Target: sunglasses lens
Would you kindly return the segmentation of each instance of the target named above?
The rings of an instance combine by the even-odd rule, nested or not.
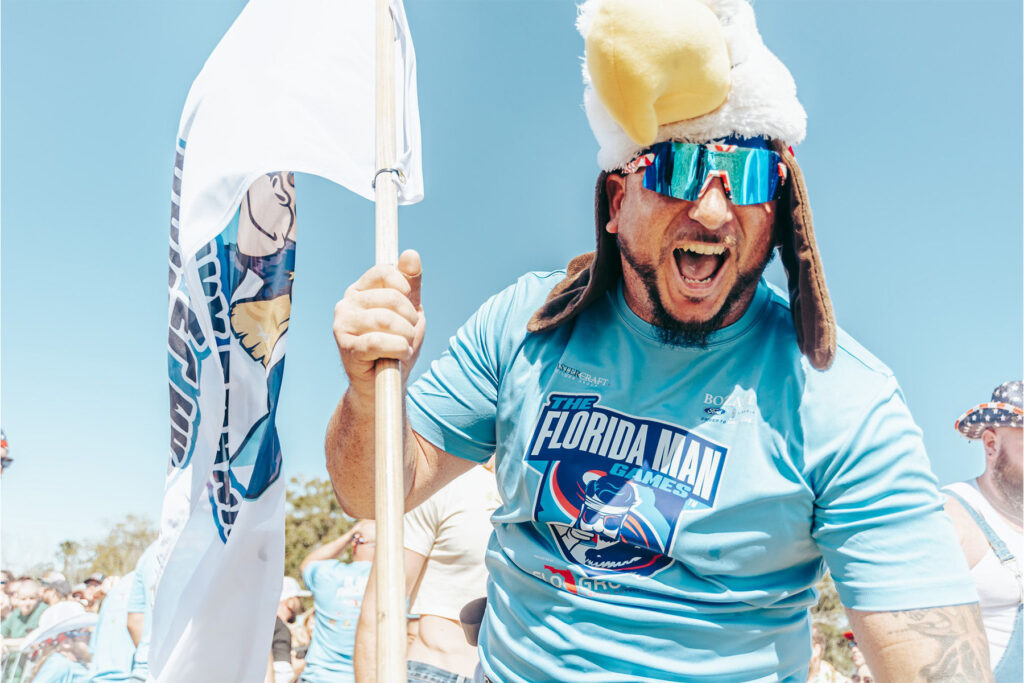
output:
[[[771,150],[738,147],[734,145],[702,145],[673,142],[655,144],[648,152],[653,158],[645,170],[643,184],[645,188],[673,198],[695,201],[715,178],[721,179],[723,187],[733,204],[744,205],[763,203],[777,199],[781,190],[784,171],[780,155]]]
[[[698,197],[702,175],[701,171],[703,152],[702,146],[682,143],[665,142],[655,145],[651,150],[654,154],[653,162],[646,169],[644,179],[644,187],[664,195],[692,201]]]
[[[777,198],[777,192],[780,186],[779,165],[781,159],[778,154],[770,150],[738,148],[734,151],[724,152],[708,150],[706,164],[709,172],[714,172],[721,177],[733,203],[739,205],[747,205],[768,202]]]

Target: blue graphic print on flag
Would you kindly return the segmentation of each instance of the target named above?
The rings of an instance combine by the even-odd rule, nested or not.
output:
[[[625,572],[648,577],[670,566],[675,561],[667,555],[673,541],[678,519],[685,505],[707,508],[714,504],[727,449],[673,424],[640,418],[599,406],[599,395],[550,394],[538,419],[526,456],[527,463],[543,474],[535,505],[534,519],[548,524],[554,543],[564,558],[591,576]]]
[[[168,345],[171,410],[170,463],[175,469],[189,466],[196,442],[194,437],[206,411],[221,419],[221,428],[206,487],[216,528],[223,543],[230,536],[242,499],[257,499],[280,476],[281,452],[274,422],[284,366],[285,334],[289,323],[295,252],[295,220],[294,179],[291,173],[276,172],[258,177],[247,190],[237,213],[224,230],[194,255],[202,293],[198,298],[190,292],[181,266],[182,260],[177,240],[177,204],[173,204],[169,282],[171,288]],[[202,405],[199,389],[203,372],[216,372],[223,383],[223,404],[218,406]],[[180,164],[185,143],[180,141],[178,158]],[[218,363],[204,362],[215,352]],[[231,387],[244,390],[235,394],[233,404]],[[207,316],[207,324],[200,324],[200,316]]]
[[[153,611],[150,671],[157,683],[263,680],[284,567],[285,481],[281,476],[282,454],[275,426],[290,311],[295,242],[294,184],[289,171],[320,176],[372,200],[375,165],[375,3],[371,0],[249,0],[205,63],[189,90],[180,118],[172,200],[168,325],[171,440],[157,552],[160,568]],[[395,56],[395,165],[406,179],[399,187],[399,204],[415,203],[424,196],[414,48],[401,0],[390,0]]]

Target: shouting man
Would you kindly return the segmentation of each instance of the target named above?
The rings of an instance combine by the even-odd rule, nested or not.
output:
[[[805,118],[791,75],[760,39],[751,6],[743,0],[587,0],[577,22],[585,41],[585,109],[600,146],[596,204],[597,249],[554,273],[530,273],[486,302],[458,332],[446,352],[407,393],[406,507],[413,508],[495,450],[500,496],[488,553],[488,601],[479,636],[482,676],[493,682],[669,680],[704,681],[804,681],[811,651],[808,607],[817,600],[813,586],[828,565],[878,680],[990,680],[973,584],[959,552],[915,424],[892,372],[835,326],[812,229],[806,188],[790,147],[804,138]],[[349,288],[335,310],[334,333],[350,383],[327,429],[327,460],[337,495],[349,515],[373,515],[374,361],[399,358],[407,373],[417,357],[424,331],[418,254],[405,251],[396,267],[373,267]],[[761,278],[776,245],[790,277],[788,299]]]

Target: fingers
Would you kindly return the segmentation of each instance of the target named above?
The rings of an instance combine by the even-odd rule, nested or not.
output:
[[[378,288],[393,288],[407,295],[414,294],[418,297],[419,284],[422,276],[422,268],[419,254],[413,250],[407,250],[400,255],[397,267],[389,265],[378,264],[366,271],[349,289],[360,291]]]
[[[388,288],[398,291],[408,296],[412,288],[406,277],[393,266],[389,265],[375,265],[365,272],[347,291],[364,291],[373,289]]]
[[[398,262],[398,269],[405,277],[410,287],[409,298],[415,308],[419,310],[421,306],[420,291],[422,276],[422,267],[419,254],[413,250],[406,250],[400,256]]]
[[[378,332],[373,332],[359,335],[343,334],[336,337],[339,348],[343,354],[343,362],[347,358],[363,363],[372,363],[381,359],[392,359],[400,361],[407,361],[414,355],[415,349],[405,338],[391,334]],[[354,379],[350,375],[350,381]]]
[[[383,313],[390,313],[414,327],[419,322],[420,314],[414,307],[409,298],[392,289],[375,289],[371,290],[350,292],[345,298],[336,305],[336,321],[351,323],[342,330],[348,332],[366,331],[375,324],[387,329],[394,329],[395,321]]]
[[[346,292],[344,298],[335,305],[333,330],[343,362],[349,375],[350,385],[360,383],[359,390],[368,391],[370,387],[361,385],[372,376],[372,364],[379,359],[395,359],[407,364],[414,362],[423,337],[424,319],[420,298],[420,286],[422,271],[419,255],[414,251],[408,250],[401,255],[397,266],[375,266],[366,271]]]

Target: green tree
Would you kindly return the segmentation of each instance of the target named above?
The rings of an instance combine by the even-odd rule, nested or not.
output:
[[[327,541],[332,540],[346,532],[354,522],[343,513],[334,495],[332,486],[329,480],[316,478],[308,480],[297,478],[291,478],[286,494],[285,540],[285,575],[299,578],[299,567],[309,551]],[[349,559],[343,555],[342,560]]]
[[[854,668],[850,655],[849,643],[843,635],[849,628],[847,617],[830,573],[826,573],[816,586],[819,593],[819,601],[811,610],[812,621],[825,637],[826,643],[823,657],[831,663],[841,672],[852,673]]]
[[[133,570],[142,552],[157,538],[157,530],[151,521],[146,518],[135,515],[128,515],[125,519],[113,525],[106,536],[96,541],[86,543],[85,547],[88,564],[86,573],[101,572],[108,575],[122,576]]]

